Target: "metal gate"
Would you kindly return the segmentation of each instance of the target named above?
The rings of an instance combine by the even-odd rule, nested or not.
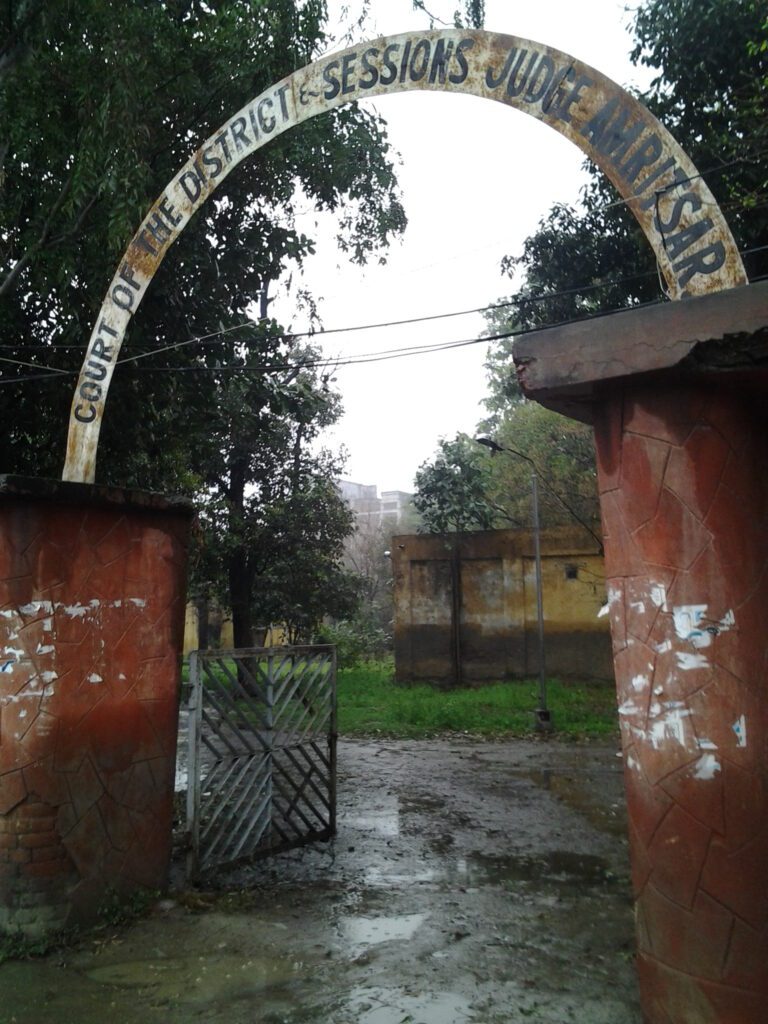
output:
[[[238,860],[330,838],[336,831],[336,672],[334,647],[312,647],[193,652],[190,656],[190,686],[188,746],[187,830],[191,841],[187,865],[190,877]]]

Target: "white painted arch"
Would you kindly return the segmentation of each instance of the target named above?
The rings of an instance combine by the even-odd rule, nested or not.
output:
[[[574,143],[607,175],[638,220],[650,244],[673,299],[747,284],[747,277],[730,229],[707,185],[685,153],[656,118],[629,93],[595,69],[556,49],[522,38],[483,31],[443,30],[411,33],[377,39],[328,56],[293,73],[252,100],[225,123],[187,161],[150,209],[118,265],[92,333],[72,401],[64,480],[94,482],[100,428],[107,395],[126,329],[164,256],[199,207],[234,168],[276,136],[311,117],[355,100],[415,89],[470,94],[503,103],[543,121]]]

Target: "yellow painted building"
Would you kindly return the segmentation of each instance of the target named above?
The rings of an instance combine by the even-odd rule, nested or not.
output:
[[[191,651],[199,649],[200,645],[199,641],[200,633],[199,610],[195,603],[189,602],[186,607],[184,639],[184,657],[188,656]],[[231,650],[234,646],[232,618],[217,609],[213,609],[211,617],[215,622],[216,641],[214,646],[218,649],[225,650]],[[260,646],[269,647],[283,646],[287,641],[284,630],[279,626],[269,626],[264,631]]]
[[[538,627],[534,538],[532,530],[496,530],[452,535],[406,535],[392,538],[395,605],[394,626],[396,680],[403,682],[430,681],[447,685],[468,684],[538,675]],[[608,617],[600,613],[606,602],[603,556],[594,539],[578,526],[541,531],[542,575],[546,671],[549,675],[587,679],[613,679],[613,667]]]

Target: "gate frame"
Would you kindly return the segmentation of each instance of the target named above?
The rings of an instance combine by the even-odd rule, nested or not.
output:
[[[191,881],[218,867],[230,866],[236,863],[256,860],[315,842],[327,841],[337,834],[337,661],[335,645],[319,645],[191,651],[189,656],[190,686],[187,746],[187,793],[185,805],[185,833],[188,841],[186,869],[187,876]],[[270,762],[267,803],[263,806],[267,809],[268,823],[261,836],[271,833],[274,819],[272,811],[274,787],[273,752],[290,747],[275,742],[274,727],[274,687],[273,666],[275,657],[286,658],[303,653],[329,654],[330,694],[327,725],[323,732],[328,747],[328,777],[327,826],[322,829],[289,841],[278,842],[227,860],[201,867],[200,847],[201,803],[203,778],[200,752],[204,729],[203,717],[205,676],[201,661],[239,660],[265,656],[268,665],[266,687],[265,718],[269,740],[263,752]]]

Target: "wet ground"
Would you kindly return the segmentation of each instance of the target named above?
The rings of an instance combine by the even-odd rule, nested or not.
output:
[[[227,872],[201,890],[175,889],[144,919],[126,929],[98,933],[80,945],[40,960],[0,965],[0,1024],[174,1024],[199,1020],[208,1024],[599,1024],[640,1024],[632,955],[633,935],[620,761],[614,745],[567,745],[552,740],[489,742],[449,739],[425,741],[343,741],[339,749],[339,830],[336,840]]]

